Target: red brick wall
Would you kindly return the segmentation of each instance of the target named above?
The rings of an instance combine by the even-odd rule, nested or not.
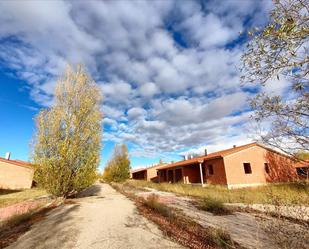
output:
[[[167,178],[166,174],[167,176],[167,170],[159,170],[159,177],[158,181],[161,182],[165,182],[167,181],[166,177]]]
[[[204,163],[203,166],[205,167],[206,171],[206,182],[204,183],[211,184],[222,184],[226,185],[227,183],[224,165],[223,158],[219,158],[217,159],[209,160]],[[213,175],[209,175],[209,172],[207,166],[208,166],[211,165],[213,166]]]
[[[145,170],[141,171],[135,172],[132,173],[132,178],[138,180],[147,180],[147,171]]]
[[[267,151],[265,155],[265,160],[268,162],[270,171],[268,174],[265,174],[267,183],[268,182],[288,182],[297,180],[298,178],[297,172],[295,168],[295,162],[294,162],[289,158],[283,156],[279,154]]]
[[[208,161],[201,166],[205,169],[203,169],[206,173],[206,177],[204,174],[204,183],[217,184],[226,184],[226,179],[224,167],[222,158],[218,159],[216,159]],[[183,179],[183,183],[189,184],[190,183],[201,183],[200,170],[199,164],[193,164],[191,165],[183,166],[182,171]],[[207,173],[207,168],[206,170],[208,164],[212,164],[214,169],[214,174],[210,177]],[[161,178],[161,182],[165,181],[163,180],[165,179]],[[170,169],[173,170],[175,169]]]
[[[227,184],[231,187],[241,187],[258,185],[267,183],[268,182],[283,182],[290,181],[295,178],[296,172],[292,162],[285,157],[281,155],[267,150],[259,146],[255,146],[230,155],[224,157],[224,161],[227,180]],[[244,169],[243,163],[250,163],[252,172],[251,174],[245,174]],[[273,173],[269,174],[266,173],[264,163],[268,163],[270,168]]]
[[[184,183],[200,183],[201,181],[200,176],[200,172],[199,165],[197,164],[194,165],[186,166],[183,167],[183,173]]]

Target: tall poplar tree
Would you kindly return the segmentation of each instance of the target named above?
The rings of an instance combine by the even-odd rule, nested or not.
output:
[[[114,151],[112,157],[105,167],[103,175],[103,179],[109,182],[121,182],[129,178],[130,172],[130,162],[127,148],[125,144],[120,145],[122,146],[117,145],[115,146]]]
[[[53,195],[66,197],[71,194],[78,192],[92,184],[96,178],[96,170],[100,160],[100,156],[102,133],[102,116],[101,107],[102,97],[100,89],[92,79],[87,74],[82,66],[77,66],[76,71],[69,66],[63,76],[58,81],[55,90],[55,101],[53,106],[48,109],[41,111],[36,118],[36,132],[34,142],[33,159],[36,166],[37,164],[36,176],[38,183]]]

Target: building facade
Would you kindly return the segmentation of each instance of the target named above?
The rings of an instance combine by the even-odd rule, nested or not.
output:
[[[2,158],[0,158],[0,189],[13,189],[11,190],[20,189],[27,189],[31,188],[33,180],[34,170],[29,163],[17,160],[10,160]]]
[[[168,164],[164,164],[160,164],[149,167],[137,169],[130,172],[131,178],[137,180],[144,180],[149,181],[158,182],[158,177],[157,170],[160,168]]]
[[[265,147],[257,143],[253,143],[244,145],[198,157],[169,164],[158,169],[158,182],[168,182],[173,183],[177,182],[187,184],[218,184],[227,186],[229,188],[238,188],[262,185],[273,182],[287,182],[294,181],[298,179],[294,161],[290,157]]]

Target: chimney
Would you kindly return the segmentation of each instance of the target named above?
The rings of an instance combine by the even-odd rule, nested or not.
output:
[[[207,149],[205,149],[204,152],[205,156],[209,155],[208,154]]]
[[[238,146],[234,145],[233,144],[233,148],[236,148]]]
[[[10,157],[11,153],[9,152],[8,151],[5,155],[5,159],[10,160]]]

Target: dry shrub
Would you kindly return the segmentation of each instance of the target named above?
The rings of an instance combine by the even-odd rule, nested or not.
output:
[[[172,208],[167,207],[166,205],[159,202],[159,198],[157,195],[153,194],[151,194],[151,195],[146,198],[148,199],[143,199],[143,204],[155,211],[166,217],[171,218],[175,218],[175,215],[171,209]]]
[[[215,215],[227,215],[232,214],[231,210],[225,207],[223,202],[217,199],[211,198],[205,198],[200,201],[199,200],[198,207],[201,209],[205,211],[213,213]]]
[[[220,248],[238,248],[232,240],[229,233],[222,229],[218,228],[214,229],[215,228],[209,228],[207,231],[206,238],[207,236],[208,240],[212,241],[213,244]]]
[[[156,223],[164,233],[186,247],[199,249],[220,248],[242,248],[232,240],[229,234],[221,229],[210,227],[205,228],[193,220],[188,218],[179,210],[171,207],[161,202],[158,196],[154,194],[148,196],[148,198],[137,197],[134,193],[132,187],[134,185],[127,184],[111,183],[112,187],[135,202],[140,213],[150,220]],[[139,186],[136,186],[135,192],[139,191]]]

